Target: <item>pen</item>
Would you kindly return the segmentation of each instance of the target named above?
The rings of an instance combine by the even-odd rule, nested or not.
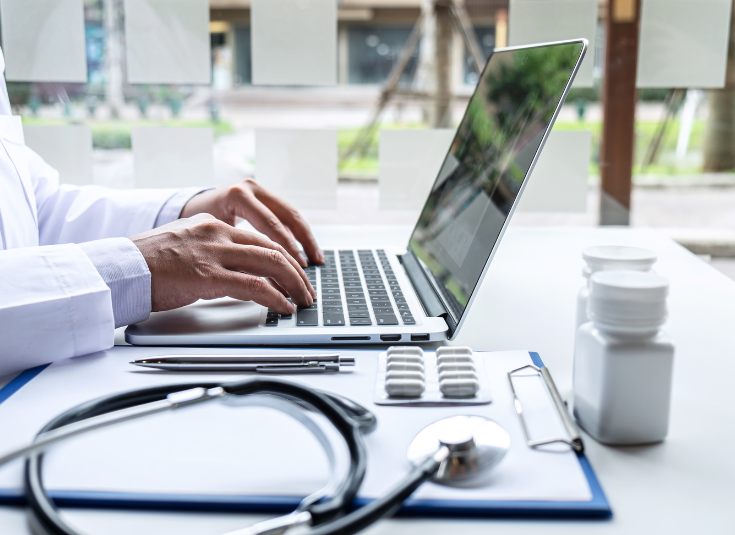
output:
[[[137,360],[130,363],[137,366],[172,371],[223,371],[277,373],[316,373],[330,371],[340,371],[340,366],[355,366],[354,357],[343,357],[336,353],[326,354],[250,355],[170,355]]]

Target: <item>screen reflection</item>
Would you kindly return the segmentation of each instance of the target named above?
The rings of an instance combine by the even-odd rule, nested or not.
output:
[[[498,51],[492,56],[483,73],[410,240],[410,248],[433,274],[455,319],[459,320],[481,275],[546,132],[583,51],[582,43],[574,42],[540,47]]]

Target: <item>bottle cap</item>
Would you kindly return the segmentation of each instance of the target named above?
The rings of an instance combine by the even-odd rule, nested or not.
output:
[[[588,315],[592,321],[612,327],[619,327],[625,329],[650,329],[659,326],[665,322],[667,315],[666,301],[668,293],[669,283],[667,279],[658,275],[637,271],[601,271],[591,275],[588,305]]]
[[[657,259],[656,253],[647,249],[635,247],[621,246],[594,246],[584,250],[582,255],[586,265],[583,271],[583,275],[588,278],[594,273],[599,271],[618,270],[649,271]]]

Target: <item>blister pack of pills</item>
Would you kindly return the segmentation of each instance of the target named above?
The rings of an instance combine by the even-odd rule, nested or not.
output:
[[[393,346],[379,356],[375,388],[375,403],[381,405],[437,406],[456,405],[473,405],[490,404],[491,398],[487,377],[482,360],[475,357],[471,349],[467,347],[441,347],[435,352],[424,352],[420,347],[408,346]]]

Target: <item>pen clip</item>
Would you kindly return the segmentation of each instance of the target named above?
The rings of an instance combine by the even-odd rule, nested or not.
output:
[[[312,362],[307,364],[297,365],[274,365],[270,364],[260,365],[255,368],[255,372],[266,373],[319,373],[328,371],[339,371],[339,367],[327,369],[327,366]]]

